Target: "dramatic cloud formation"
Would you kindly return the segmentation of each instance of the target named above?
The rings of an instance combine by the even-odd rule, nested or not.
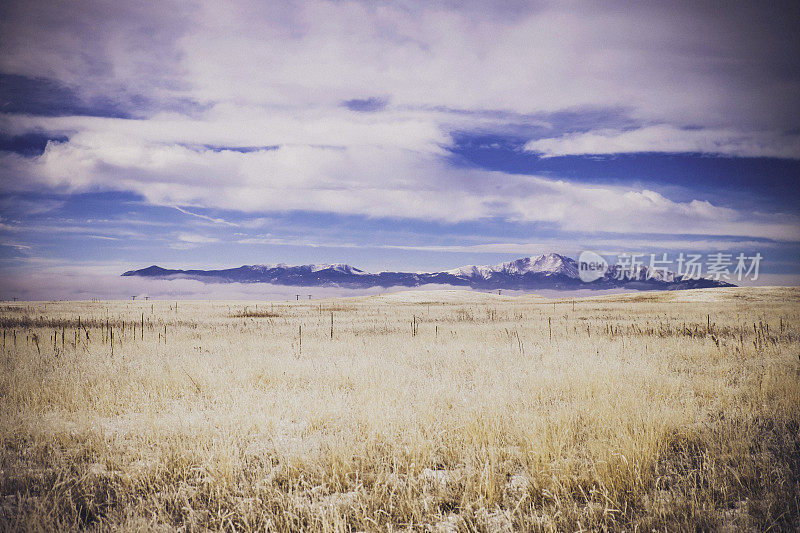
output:
[[[0,228],[6,263],[18,265],[36,258],[75,259],[35,228],[74,227],[73,238],[109,242],[85,247],[133,264],[162,250],[186,260],[233,243],[264,246],[264,254],[287,241],[364,245],[377,234],[384,249],[478,253],[502,232],[563,250],[577,239],[588,245],[626,238],[670,248],[694,235],[698,242],[783,243],[783,258],[796,254],[800,237],[800,216],[790,184],[800,178],[800,53],[800,9],[796,3],[712,2],[393,2],[306,0],[295,2],[190,2],[124,3],[93,0],[78,2],[7,1],[0,9],[0,193],[5,201]],[[608,165],[619,153],[634,159],[636,172],[615,175]],[[728,158],[718,172],[697,171],[706,158]],[[524,165],[558,158],[560,171],[540,171]],[[21,206],[63,203],[43,216]],[[254,221],[276,218],[267,237]],[[125,220],[144,217],[144,205],[152,227]],[[656,168],[646,154],[664,155]],[[97,228],[97,218],[108,220],[109,227]],[[245,259],[227,250],[234,264]],[[102,204],[89,216],[91,202]]]
[[[605,154],[647,152],[688,152],[747,157],[765,156],[783,158],[800,158],[800,135],[782,135],[738,132],[731,130],[693,129],[687,130],[664,125],[657,125],[626,131],[602,130],[566,135],[562,137],[540,139],[528,142],[525,146],[527,150],[541,153],[547,156],[557,156],[581,154]]]
[[[770,213],[743,213],[703,201],[675,202],[651,190],[636,190],[615,186],[590,186],[533,176],[524,176],[450,167],[435,150],[421,151],[388,146],[358,145],[336,148],[300,145],[243,153],[237,151],[200,149],[140,141],[118,133],[90,134],[85,132],[74,136],[69,143],[51,143],[40,157],[33,160],[7,155],[7,165],[26,177],[25,184],[79,192],[100,188],[135,191],[156,205],[194,205],[252,212],[306,210],[385,217],[408,217],[455,222],[499,216],[512,220],[551,223],[565,230],[590,231],[602,227],[605,231],[753,236],[800,241],[800,225],[796,216]]]

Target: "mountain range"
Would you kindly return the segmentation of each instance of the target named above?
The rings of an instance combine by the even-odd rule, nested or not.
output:
[[[733,286],[726,282],[703,278],[691,279],[663,270],[650,270],[646,265],[622,275],[618,265],[610,265],[602,277],[591,282],[583,282],[579,275],[578,264],[574,259],[557,253],[547,253],[490,266],[469,265],[446,271],[422,273],[402,272],[389,272],[369,273],[346,264],[312,264],[295,266],[281,263],[274,264],[246,265],[235,268],[215,270],[181,270],[167,269],[154,265],[143,269],[128,271],[121,275],[165,279],[194,279],[211,283],[266,283],[291,286],[336,287],[359,289],[374,287],[416,287],[429,284],[438,284],[487,290],[580,289],[599,289],[622,288],[638,290],[673,290]]]

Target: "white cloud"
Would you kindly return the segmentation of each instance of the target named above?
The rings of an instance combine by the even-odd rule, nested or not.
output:
[[[90,0],[77,5],[34,1],[8,3],[0,28],[4,36],[0,67],[4,72],[57,79],[89,99],[98,96],[125,104],[137,114],[134,98],[151,99],[170,107],[180,99],[274,110],[330,108],[352,98],[384,97],[392,107],[441,107],[537,113],[576,109],[625,109],[642,121],[750,131],[792,129],[798,123],[797,78],[785,75],[798,67],[792,53],[797,35],[797,18],[787,9],[764,9],[751,2],[729,3],[724,10],[710,9],[703,3],[664,4],[645,2],[567,3],[551,1],[509,4],[411,1],[401,3],[311,0],[268,3],[252,0],[222,3],[209,1],[109,4]]]
[[[716,206],[706,201],[674,201],[654,191],[607,185],[589,185],[535,176],[526,176],[451,167],[436,147],[421,151],[388,146],[356,145],[335,149],[317,146],[289,145],[276,150],[251,152],[213,151],[120,136],[113,133],[87,132],[76,135],[67,143],[50,144],[42,156],[34,160],[11,158],[31,189],[42,185],[77,192],[103,187],[135,191],[152,203],[169,206],[201,206],[249,212],[282,212],[296,210],[458,222],[494,217],[520,221],[549,223],[556,229],[579,232],[609,232],[746,236],[785,240],[800,240],[800,224],[796,216],[777,213],[754,213]]]
[[[433,106],[537,112],[586,107],[625,107],[643,119],[714,125],[759,123],[763,126],[794,125],[775,111],[780,107],[796,116],[793,91],[798,87],[783,78],[774,46],[789,41],[789,35],[772,33],[782,23],[751,9],[733,5],[724,13],[685,6],[676,9],[643,3],[635,5],[542,3],[515,12],[513,16],[487,17],[486,11],[501,11],[494,5],[483,12],[411,2],[403,6],[380,3],[306,1],[281,7],[263,8],[261,3],[240,3],[237,10],[220,3],[206,3],[197,12],[195,23],[178,41],[183,54],[181,63],[198,99],[209,102],[230,101],[260,105],[330,105],[345,99],[389,95],[394,105]],[[741,24],[760,40],[754,43],[731,31]]]
[[[225,220],[221,218],[216,218],[192,212],[184,209],[177,206],[171,206],[175,209],[182,213],[198,218],[212,222],[216,224],[220,224],[234,227],[238,227],[240,225]]]
[[[548,157],[570,155],[630,153],[641,152],[692,152],[743,157],[765,156],[800,159],[800,135],[779,135],[767,132],[744,133],[730,130],[696,129],[680,129],[673,126],[663,124],[625,131],[611,130],[598,130],[582,133],[570,134],[555,138],[544,138],[528,142],[525,146],[526,150],[540,153]]]
[[[194,234],[188,234],[184,233],[177,236],[178,240],[185,243],[195,244],[199,244],[214,243],[220,241],[216,238],[202,235]]]
[[[114,221],[89,219],[82,222],[71,220],[61,220],[36,223],[16,224],[12,226],[0,224],[0,231],[13,232],[23,234],[27,237],[33,234],[58,235],[83,235],[97,239],[133,241],[146,239],[152,241],[153,237],[135,229],[135,225],[153,224],[147,221],[121,219]]]
[[[503,111],[539,128],[547,113],[615,110],[643,127],[628,131],[595,131],[532,141],[526,148],[550,155],[631,151],[695,151],[727,155],[800,157],[797,136],[782,136],[800,121],[797,104],[796,58],[782,54],[792,46],[793,20],[751,5],[728,6],[723,13],[688,4],[676,9],[655,4],[518,4],[507,10],[492,3],[384,3],[310,0],[302,2],[211,2],[135,4],[12,2],[0,23],[2,72],[56,79],[89,103],[100,97],[142,116],[137,120],[84,117],[45,117],[0,115],[0,129],[11,134],[39,131],[68,135],[69,142],[52,144],[35,160],[3,154],[2,190],[78,191],[132,190],[154,204],[177,207],[193,216],[195,206],[258,213],[298,210],[456,222],[495,217],[549,225],[566,231],[728,235],[800,240],[797,216],[739,211],[698,200],[678,202],[652,191],[618,186],[586,184],[452,167],[446,159],[450,131],[507,126],[501,118],[446,110]],[[385,111],[360,114],[340,106],[347,99],[376,97],[386,99]],[[243,153],[219,147],[280,147]],[[184,239],[174,245],[192,246],[201,242]],[[134,105],[137,97],[148,100],[143,110]],[[180,107],[183,99],[199,105]]]
[[[21,244],[8,241],[0,241],[0,246],[4,246],[12,248],[19,252],[26,252],[32,250],[31,246]]]

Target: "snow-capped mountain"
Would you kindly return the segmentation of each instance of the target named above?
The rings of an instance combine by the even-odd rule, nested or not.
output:
[[[651,270],[646,266],[639,266],[630,272],[612,264],[601,278],[591,282],[580,280],[577,263],[574,259],[555,253],[549,253],[489,266],[469,265],[446,271],[425,273],[393,272],[369,273],[346,264],[313,264],[294,266],[281,263],[243,266],[236,268],[217,270],[169,270],[154,265],[143,269],[126,272],[122,275],[165,279],[188,278],[211,283],[239,282],[244,283],[266,283],[295,286],[331,286],[351,288],[386,287],[415,287],[428,284],[459,286],[490,290],[577,289],[581,288],[602,289],[619,287],[643,290],[664,289],[669,290],[728,286],[732,284],[708,279],[685,279],[662,269]]]
[[[469,265],[444,272],[458,276],[482,277],[487,280],[492,274],[500,273],[511,275],[522,275],[532,273],[542,273],[546,275],[558,274],[573,278],[578,278],[578,268],[577,263],[574,259],[555,253],[548,253],[533,257],[522,258],[492,266],[483,266]]]
[[[312,272],[316,272],[331,269],[338,272],[349,274],[360,275],[365,273],[364,271],[343,263],[336,263],[332,264],[316,264],[310,265]]]
[[[254,272],[266,272],[278,269],[303,269],[311,272],[315,272],[327,270],[333,270],[339,272],[351,274],[364,274],[362,270],[355,268],[343,263],[323,264],[312,264],[296,266],[283,263],[271,263],[246,266]]]
[[[486,266],[468,265],[445,271],[443,273],[461,277],[461,276],[486,278],[495,271],[493,266]]]

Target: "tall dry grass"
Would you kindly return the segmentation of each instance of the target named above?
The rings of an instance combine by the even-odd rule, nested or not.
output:
[[[800,293],[795,289],[717,289],[558,301],[463,293],[417,293],[354,299],[271,303],[187,302],[14,303],[1,306],[0,323],[4,332],[0,378],[0,527],[11,530],[138,529],[329,531],[388,530],[478,531],[612,529],[800,529]]]

